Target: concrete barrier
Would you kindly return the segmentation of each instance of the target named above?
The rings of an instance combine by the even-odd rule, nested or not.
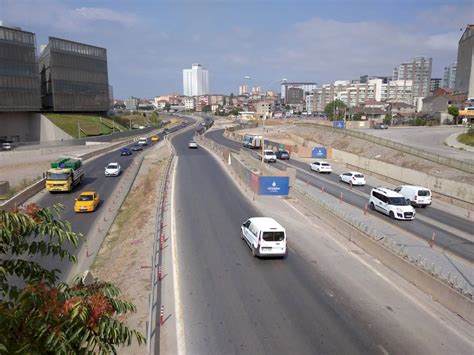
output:
[[[472,299],[464,295],[424,270],[418,267],[405,258],[396,254],[381,243],[376,241],[371,236],[364,232],[364,227],[357,228],[347,221],[323,207],[319,205],[318,212],[322,218],[330,223],[333,221],[338,224],[338,231],[348,239],[352,241],[370,254],[376,257],[385,265],[407,280],[415,285],[424,292],[432,296],[434,300],[442,304],[449,309],[463,317],[469,323],[474,324],[474,303]],[[298,198],[306,198],[314,201],[314,197],[306,194],[302,188],[293,188],[290,193]]]

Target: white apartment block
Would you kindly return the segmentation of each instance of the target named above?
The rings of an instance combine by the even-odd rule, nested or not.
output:
[[[184,104],[185,110],[194,110],[195,108],[195,101],[193,97],[185,97],[183,101],[184,101]]]
[[[239,88],[239,95],[249,94],[249,86],[247,85],[240,85]]]
[[[432,58],[428,57],[416,57],[410,62],[402,63],[395,68],[392,77],[393,80],[405,80],[403,81],[411,80],[413,87],[412,94],[413,92],[413,99],[426,97],[430,96],[432,65]]]
[[[209,95],[209,89],[208,70],[204,69],[200,64],[192,64],[192,69],[183,69],[183,90],[184,96],[188,96]]]
[[[454,89],[455,87],[456,74],[457,66],[457,62],[455,62],[444,68],[443,82],[442,85],[443,88],[447,88]]]
[[[382,79],[372,79],[365,83],[359,83],[355,84],[350,81],[337,81],[332,84],[327,84],[317,89],[313,90],[313,97],[306,95],[306,110],[319,112],[323,111],[327,104],[337,99],[341,100],[349,107],[355,107],[363,105],[370,100],[374,100],[378,102],[382,101],[413,103],[413,82],[409,80],[400,80],[390,81],[384,84]]]

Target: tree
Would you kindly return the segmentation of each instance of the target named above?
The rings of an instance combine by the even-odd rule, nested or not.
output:
[[[363,114],[362,112],[358,112],[354,114],[353,114],[351,118],[351,120],[356,121],[361,121],[362,119]]]
[[[459,110],[456,106],[449,106],[448,109],[448,113],[453,116],[453,119],[456,124],[458,122]]]
[[[158,124],[160,120],[159,115],[155,110],[154,112],[152,112],[150,116],[150,121],[154,124],[152,125],[156,125]]]
[[[130,344],[134,337],[140,345],[146,340],[140,333],[125,326],[117,317],[136,310],[134,305],[120,298],[120,290],[110,283],[95,281],[86,285],[81,278],[76,278],[71,286],[58,282],[59,269],[48,270],[35,261],[35,257],[57,257],[75,262],[77,257],[62,247],[66,241],[76,247],[83,236],[72,231],[70,223],[61,219],[59,213],[62,207],[58,205],[48,208],[40,208],[35,204],[12,212],[0,211],[0,253],[9,257],[0,259],[0,354],[48,354],[57,353],[61,354],[74,353],[78,354],[95,353],[115,353],[117,345]],[[16,285],[12,285],[12,279],[17,279]]]
[[[211,112],[211,106],[209,105],[205,105],[202,110],[205,114],[206,113]]]
[[[327,104],[324,110],[326,114],[326,115],[330,121],[339,120],[343,119],[345,114],[345,111],[347,107],[344,103],[344,102],[338,99],[335,100]]]
[[[387,113],[384,118],[383,121],[384,124],[389,125],[392,123],[392,117],[393,117],[391,113]]]
[[[169,112],[171,107],[170,103],[167,102],[164,107],[164,110]]]

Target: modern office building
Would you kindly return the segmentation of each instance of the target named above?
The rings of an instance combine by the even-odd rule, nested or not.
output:
[[[124,100],[124,104],[125,104],[127,110],[134,111],[136,111],[138,108],[139,103],[139,99],[135,97],[131,96],[130,98]]]
[[[39,66],[41,82],[41,97],[43,109],[47,111],[64,112],[104,112],[110,109],[107,61],[107,49],[62,39],[50,37],[48,44],[42,49],[39,60]]]
[[[0,26],[0,112],[24,112],[39,111],[41,107],[40,92],[40,85],[36,60],[35,44],[35,34],[33,33],[24,31],[18,28],[12,28],[4,26]]]
[[[248,85],[240,85],[239,88],[239,95],[244,95],[249,93],[249,89]]]
[[[287,94],[289,89],[291,88],[295,88],[302,89],[304,94],[304,97],[308,94],[312,93],[313,90],[317,88],[317,84],[313,82],[288,82],[284,81],[281,85],[281,99],[285,102],[286,102]]]
[[[455,87],[456,73],[457,67],[457,63],[455,62],[444,68],[444,72],[443,79],[442,87],[445,88],[454,89]]]
[[[440,78],[431,78],[430,83],[430,92],[432,92],[436,90],[437,89],[442,86],[442,79]]]
[[[461,93],[467,93],[467,99],[470,100],[474,99],[474,23],[466,26],[465,30],[459,41],[458,46],[457,64],[455,86],[455,91]]]
[[[413,99],[419,98],[426,97],[430,95],[431,78],[432,68],[432,58],[428,57],[416,57],[410,62],[402,63],[395,68],[393,73],[392,80],[408,80],[412,81],[413,85]]]
[[[202,68],[201,64],[192,64],[192,69],[183,69],[183,92],[184,96],[190,96],[209,95],[209,85],[208,70]]]

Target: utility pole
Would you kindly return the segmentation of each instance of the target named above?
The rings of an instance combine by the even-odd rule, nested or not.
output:
[[[81,138],[80,123],[79,122],[77,123],[78,127],[78,138]]]

